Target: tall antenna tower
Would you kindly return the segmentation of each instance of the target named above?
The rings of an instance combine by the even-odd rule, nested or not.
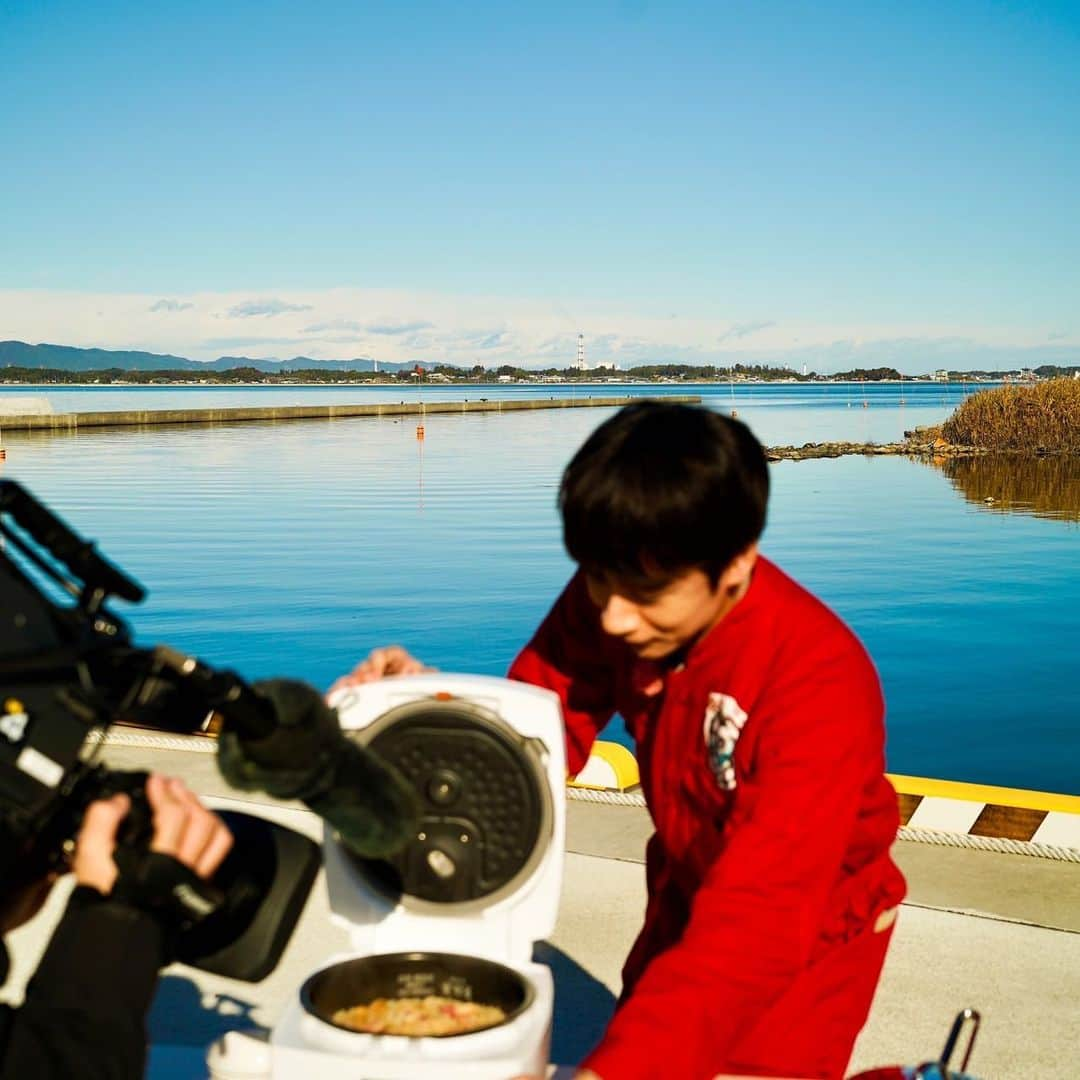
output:
[[[576,369],[582,371],[586,371],[584,335],[579,333],[577,347]]]

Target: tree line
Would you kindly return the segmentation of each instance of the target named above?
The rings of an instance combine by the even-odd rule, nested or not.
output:
[[[182,369],[138,370],[117,368],[82,370],[29,367],[9,364],[0,368],[0,383],[67,384],[166,384],[317,383],[334,384],[383,383],[413,384],[435,375],[457,382],[493,382],[504,376],[521,382],[546,378],[567,382],[587,382],[602,379],[714,381],[751,378],[766,381],[788,380],[806,382],[824,379],[840,381],[899,381],[903,376],[893,367],[858,368],[821,377],[814,372],[803,374],[786,367],[737,363],[728,367],[714,365],[652,364],[623,369],[602,365],[581,371],[575,368],[530,369],[512,365],[459,367],[446,364],[389,371],[336,370],[319,367],[287,368],[271,372],[243,365],[224,370],[198,370]],[[1020,368],[1009,371],[948,371],[949,379],[999,379],[1020,374]],[[1046,365],[1033,369],[1040,378],[1071,377],[1080,367]]]

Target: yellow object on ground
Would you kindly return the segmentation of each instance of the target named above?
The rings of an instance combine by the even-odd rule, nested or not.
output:
[[[621,744],[599,741],[594,744],[587,764],[577,775],[568,781],[571,787],[584,788],[596,790],[625,791],[641,783],[638,764],[633,754]]]

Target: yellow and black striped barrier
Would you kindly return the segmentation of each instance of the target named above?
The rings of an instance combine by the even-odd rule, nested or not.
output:
[[[1071,849],[1080,852],[1080,796],[983,785],[894,774],[888,775],[897,792],[903,835],[910,836],[914,832],[1000,840],[1033,846],[1032,854],[1044,849]],[[580,773],[568,781],[572,796],[632,804],[642,804],[639,767],[633,754],[621,744],[602,741],[595,743],[588,763]]]
[[[890,779],[897,791],[902,826],[971,836],[994,837],[1045,845],[1080,849],[1080,796],[1076,796],[890,774]]]

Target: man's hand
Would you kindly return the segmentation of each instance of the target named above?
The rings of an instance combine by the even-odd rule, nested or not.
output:
[[[333,684],[328,692],[328,696],[347,687],[373,682],[388,676],[419,674],[435,670],[426,666],[400,646],[393,645],[373,650],[351,673],[340,678]]]
[[[154,832],[150,847],[152,851],[171,856],[203,878],[210,878],[232,847],[233,838],[221,820],[202,805],[198,799],[180,780],[153,774],[147,780],[146,791],[153,817]],[[90,886],[105,895],[110,895],[119,871],[113,858],[118,830],[131,805],[127,795],[119,794],[108,799],[96,801],[87,808],[77,840],[73,868],[77,884]]]

